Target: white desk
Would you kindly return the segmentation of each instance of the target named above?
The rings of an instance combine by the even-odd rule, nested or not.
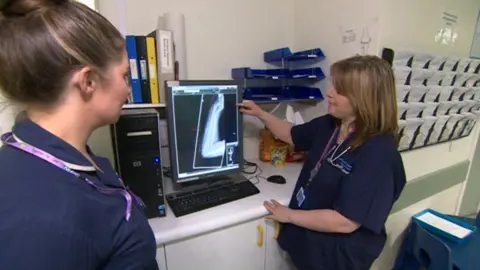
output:
[[[167,216],[162,218],[154,218],[149,221],[155,235],[157,245],[161,245],[195,236],[245,222],[265,216],[267,212],[263,205],[264,200],[274,199],[283,204],[288,204],[301,169],[302,164],[297,163],[287,164],[282,168],[277,168],[267,163],[258,160],[254,161],[263,169],[262,177],[267,177],[273,175],[282,175],[287,179],[287,184],[276,184],[268,182],[264,179],[259,178],[259,183],[256,185],[260,191],[259,194],[191,214],[176,218],[167,203]],[[250,180],[255,184],[256,178]],[[248,178],[252,175],[244,175]]]

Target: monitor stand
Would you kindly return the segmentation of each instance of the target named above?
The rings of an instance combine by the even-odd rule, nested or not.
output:
[[[248,179],[244,177],[241,173],[232,173],[234,174],[222,175],[214,176],[198,180],[191,181],[180,183],[174,183],[171,180],[172,186],[172,193],[183,192],[189,192],[194,191],[198,189],[204,189],[210,187],[214,187],[220,185],[225,185],[231,183],[231,184],[236,183],[242,181],[248,181]]]

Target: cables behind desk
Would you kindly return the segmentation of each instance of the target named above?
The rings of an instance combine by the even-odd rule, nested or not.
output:
[[[253,175],[247,178],[249,180],[255,179],[257,181],[252,181],[252,183],[256,185],[257,184],[259,183],[261,179],[266,180],[267,178],[263,176],[262,177],[263,171],[263,169],[258,166],[258,164],[244,160],[244,164],[242,172],[245,174],[249,175]]]

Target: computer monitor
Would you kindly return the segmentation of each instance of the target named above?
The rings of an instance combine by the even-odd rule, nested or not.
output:
[[[235,104],[241,102],[241,89],[236,81],[166,81],[169,140],[172,180],[177,183],[206,179],[212,179],[216,176],[223,176],[240,172],[243,166],[243,143],[242,116]]]

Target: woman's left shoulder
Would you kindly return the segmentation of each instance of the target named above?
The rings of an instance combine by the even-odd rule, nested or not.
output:
[[[400,153],[398,152],[397,143],[394,137],[388,134],[379,134],[381,135],[376,135],[369,138],[362,143],[358,148],[359,156],[371,158],[376,157],[381,159],[385,161],[388,160],[397,160],[400,158],[401,161]]]

